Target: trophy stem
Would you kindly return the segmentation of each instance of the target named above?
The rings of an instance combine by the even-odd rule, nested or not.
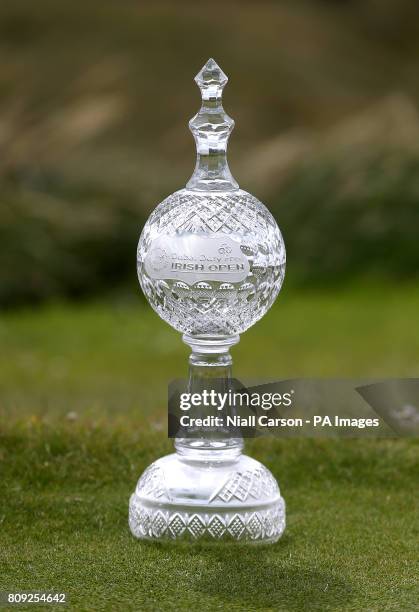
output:
[[[197,393],[201,394],[213,391],[222,394],[227,394],[232,388],[232,358],[229,351],[231,347],[238,343],[240,339],[238,335],[219,338],[195,337],[184,334],[183,340],[192,350],[189,360],[188,394]],[[242,438],[237,436],[237,432],[228,427],[205,428],[202,437],[196,438],[176,438],[175,443],[176,451],[185,458],[198,461],[228,461],[241,454],[244,445]],[[194,415],[198,418],[207,416],[207,408],[201,407],[195,410]]]

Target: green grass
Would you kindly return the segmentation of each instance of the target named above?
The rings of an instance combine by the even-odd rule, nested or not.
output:
[[[266,464],[278,479],[287,502],[288,520],[286,534],[276,546],[263,547],[203,545],[185,546],[144,544],[132,539],[127,526],[127,500],[143,468],[172,447],[165,434],[166,382],[185,373],[187,352],[177,335],[141,304],[59,305],[1,316],[0,397],[2,416],[0,458],[2,493],[0,500],[0,589],[66,591],[71,609],[84,610],[339,610],[415,610],[417,605],[417,542],[419,529],[417,507],[418,445],[414,440],[257,440],[247,445],[248,452]],[[419,363],[419,338],[411,330],[419,308],[419,292],[415,287],[387,287],[373,289],[361,288],[339,293],[286,293],[265,319],[243,336],[242,342],[234,349],[235,373],[244,377],[275,378],[293,376],[415,376]]]

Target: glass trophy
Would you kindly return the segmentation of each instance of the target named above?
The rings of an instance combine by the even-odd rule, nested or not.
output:
[[[202,107],[189,123],[197,148],[196,167],[186,187],[169,196],[155,208],[142,231],[137,252],[138,277],[144,294],[158,315],[183,335],[183,341],[192,349],[189,361],[189,384],[191,389],[211,387],[211,380],[232,380],[230,348],[239,342],[239,336],[263,316],[274,302],[281,288],[285,271],[285,247],[280,231],[271,213],[257,198],[240,188],[230,171],[226,158],[227,142],[235,123],[222,108],[222,93],[228,79],[214,60],[210,59],[195,78],[202,94]],[[236,432],[217,437],[214,433],[192,439],[179,437],[175,439],[175,453],[158,459],[143,473],[129,502],[129,524],[134,537],[150,540],[215,540],[261,542],[275,542],[283,533],[285,526],[285,505],[276,480],[267,468],[252,458],[242,454],[243,440]]]

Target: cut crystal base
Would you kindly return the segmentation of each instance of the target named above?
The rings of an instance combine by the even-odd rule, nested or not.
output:
[[[151,540],[179,540],[246,541],[252,543],[273,543],[279,539],[285,528],[285,504],[276,481],[268,469],[257,461],[245,455],[237,454],[226,459],[226,452],[219,461],[214,455],[214,451],[210,451],[210,458],[201,452],[182,455],[178,452],[161,458],[147,468],[139,480],[135,491],[130,499],[129,512],[129,523],[131,531],[136,538]]]

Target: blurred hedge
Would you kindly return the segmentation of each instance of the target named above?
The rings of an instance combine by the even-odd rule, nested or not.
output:
[[[298,164],[269,199],[271,209],[283,231],[288,253],[288,283],[301,285],[343,282],[353,278],[369,276],[392,279],[412,279],[418,277],[419,265],[418,229],[419,225],[419,157],[387,152],[371,154],[368,159],[352,159],[346,156],[324,157]],[[126,195],[104,192],[92,186],[83,188],[65,185],[56,179],[30,180],[15,177],[4,181],[0,187],[0,267],[2,271],[0,287],[0,305],[5,306],[65,297],[76,298],[111,291],[128,285],[132,288],[136,285],[135,262],[136,244],[146,216],[140,203]]]
[[[37,188],[12,182],[1,185],[0,230],[0,267],[2,271],[0,286],[0,305],[6,306],[63,297],[76,298],[112,290],[135,278],[135,260],[136,244],[144,219],[138,212],[139,207],[125,196],[105,193],[92,189],[72,189],[47,183]]]
[[[288,260],[293,268],[292,282],[299,284],[337,283],[360,277],[401,280],[417,279],[419,275],[419,158],[383,152],[350,167],[348,158],[323,159],[311,165],[303,164],[290,177],[274,202],[273,211],[283,231],[287,247]]]
[[[185,126],[200,102],[192,77],[213,53],[231,78],[225,94],[226,109],[238,123],[230,145],[230,166],[240,183],[268,204],[283,231],[288,253],[287,285],[337,283],[361,276],[412,279],[418,277],[419,251],[417,237],[419,202],[419,79],[419,6],[412,0],[387,0],[378,10],[376,0],[333,2],[315,0],[296,2],[223,3],[223,18],[214,29],[214,3],[120,2],[70,2],[6,0],[0,6],[0,294],[0,307],[64,298],[77,298],[128,288],[139,295],[135,270],[135,253],[139,233],[153,205],[184,182],[193,167],[192,139]]]

